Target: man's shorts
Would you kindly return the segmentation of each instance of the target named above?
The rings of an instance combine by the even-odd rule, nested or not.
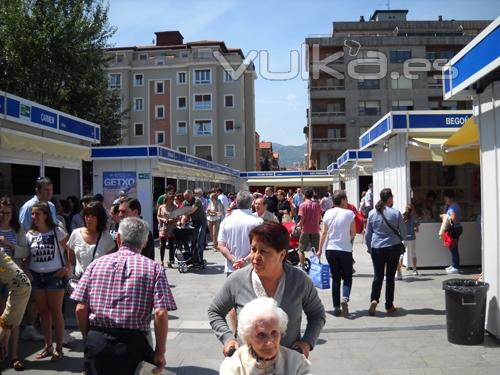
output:
[[[299,241],[299,251],[303,253],[310,250],[313,246],[317,251],[319,247],[320,234],[318,233],[310,234],[306,234],[302,233],[300,236]]]

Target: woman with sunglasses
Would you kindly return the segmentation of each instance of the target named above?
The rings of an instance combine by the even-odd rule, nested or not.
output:
[[[39,312],[45,345],[43,349],[35,358],[40,359],[51,357],[51,361],[59,361],[63,356],[62,346],[64,330],[64,320],[62,309],[64,295],[67,284],[67,277],[71,269],[72,257],[67,244],[68,237],[65,231],[53,221],[48,204],[44,202],[39,202],[32,206],[32,223],[26,237],[30,254],[25,263],[26,273],[31,280],[36,304]],[[54,351],[52,344],[52,325],[54,325],[56,340],[56,347]]]

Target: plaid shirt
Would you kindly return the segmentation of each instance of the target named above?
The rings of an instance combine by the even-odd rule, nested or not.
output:
[[[89,321],[91,326],[107,328],[116,328],[135,329],[149,332],[151,319],[151,313],[153,309],[177,310],[165,273],[161,265],[138,253],[134,250],[123,246],[116,252],[100,258],[90,264],[79,281],[77,286],[70,298],[81,303],[88,304],[90,308]]]

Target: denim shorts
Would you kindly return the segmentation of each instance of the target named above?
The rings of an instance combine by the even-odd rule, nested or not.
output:
[[[33,271],[30,271],[33,277],[32,284],[33,289],[59,290],[65,290],[67,285],[68,281],[66,277],[57,277],[53,275],[58,271],[45,273],[41,273]]]

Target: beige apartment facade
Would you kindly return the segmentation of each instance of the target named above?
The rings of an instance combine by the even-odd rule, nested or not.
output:
[[[407,10],[377,10],[366,22],[362,16],[357,22],[333,22],[331,36],[305,38],[308,49],[309,76],[307,125],[304,131],[307,142],[307,168],[312,169],[325,169],[347,149],[357,149],[359,145],[359,136],[390,110],[452,110],[471,109],[471,102],[447,101],[442,100],[442,85],[440,68],[488,25],[490,21],[446,20],[439,16],[433,21],[407,21]],[[386,74],[380,79],[360,79],[350,74],[349,70],[364,73],[376,73],[386,70]],[[407,65],[415,67],[410,72],[418,78],[408,79],[405,73],[405,61],[416,58],[422,61]],[[314,69],[313,64],[322,61],[326,69]],[[328,67],[340,73],[341,77],[329,72]],[[369,58],[382,63],[368,63]],[[372,53],[383,54],[383,59]]]
[[[236,73],[243,62],[244,58],[241,49],[228,49],[223,41],[203,41],[184,43],[182,35],[178,31],[156,32],[156,45],[144,46],[120,47],[108,49],[108,53],[111,60],[107,68],[110,89],[120,90],[122,98],[122,109],[129,109],[129,114],[122,124],[123,145],[146,145],[156,144],[222,164],[242,171],[255,169],[255,94],[254,81],[256,77],[253,65],[247,66],[240,76],[231,74],[220,61],[229,63]]]

